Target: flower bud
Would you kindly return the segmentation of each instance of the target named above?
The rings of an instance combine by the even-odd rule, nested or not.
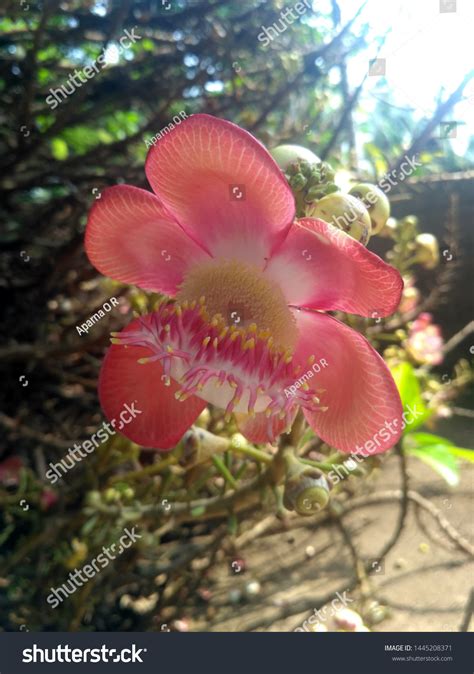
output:
[[[377,234],[382,230],[390,215],[390,203],[384,192],[378,186],[367,183],[360,183],[351,188],[349,193],[362,201],[368,210],[371,221],[372,229],[372,235]]]
[[[310,187],[307,191],[305,200],[307,205],[306,211],[312,206],[309,206],[310,202],[315,202],[320,200],[326,196],[330,194],[338,191],[340,189],[333,183],[321,183]]]
[[[290,164],[305,160],[308,164],[317,164],[321,161],[315,154],[306,148],[295,145],[280,145],[272,150],[271,154],[276,162],[282,170],[286,170]]]
[[[348,194],[334,193],[326,196],[314,203],[309,205],[306,210],[306,216],[321,219],[326,222],[335,226],[348,234],[353,238],[359,241],[364,245],[368,243],[371,232],[371,221],[369,213],[363,203],[355,197]]]
[[[325,476],[321,471],[313,467],[300,464],[299,468],[291,470],[286,479],[284,488],[283,503],[286,509],[291,510],[295,510],[298,514],[308,516],[313,514],[326,507],[329,501],[329,485]]]
[[[354,611],[348,608],[342,608],[336,612],[333,619],[336,626],[340,629],[347,631],[355,631],[363,625],[363,621],[360,615]]]
[[[422,233],[415,238],[416,250],[416,261],[427,269],[433,269],[438,265],[440,257],[439,254],[439,248],[437,240],[432,234],[426,233]]]
[[[390,216],[384,226],[379,233],[380,236],[386,238],[395,238],[398,229],[401,223],[396,219]]]
[[[110,488],[106,489],[104,493],[104,500],[107,502],[112,503],[120,500],[120,492],[111,486]]]
[[[102,496],[100,492],[96,490],[94,490],[87,493],[85,498],[87,506],[93,508],[99,508],[102,504]]]
[[[418,217],[414,215],[407,215],[402,218],[401,222],[403,227],[409,227],[413,229],[416,229],[418,225]]]
[[[321,167],[321,176],[324,181],[332,182],[335,178],[335,172],[331,165],[330,164],[326,162],[322,162]]]
[[[302,173],[297,173],[297,174],[293,176],[289,179],[289,183],[292,188],[297,191],[301,190],[305,187],[307,183],[307,179],[305,177]]]

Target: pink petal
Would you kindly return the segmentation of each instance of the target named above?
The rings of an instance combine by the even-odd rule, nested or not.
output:
[[[146,289],[174,295],[185,274],[189,267],[200,260],[209,259],[208,255],[194,243],[166,211],[155,195],[150,192],[127,185],[120,185],[106,189],[91,210],[87,225],[85,241],[86,251],[91,262],[101,273],[128,284],[134,284]]]
[[[294,200],[290,189],[281,171],[265,148],[248,133],[232,123],[202,114],[195,114],[161,138],[149,152],[146,164],[146,174],[153,189],[165,206],[176,218],[193,239],[200,242],[212,256],[239,259],[259,265],[285,237],[295,212]]]
[[[157,361],[139,365],[138,359],[151,355],[149,349],[138,346],[124,346],[113,344],[108,350],[103,362],[99,380],[99,395],[102,408],[107,418],[117,420],[116,428],[124,435],[140,445],[164,450],[173,448],[207,404],[197,397],[190,397],[184,402],[179,402],[174,398],[179,386],[172,380],[166,387],[161,364]],[[134,420],[120,428],[119,416],[125,405],[133,406],[141,411]],[[122,331],[122,335],[139,328],[139,321],[135,320]],[[150,316],[141,319],[148,321]],[[128,413],[124,420],[130,417]]]
[[[328,406],[326,411],[305,411],[305,415],[313,430],[328,444],[344,452],[375,454],[385,451],[395,445],[401,435],[402,425],[402,406],[396,386],[384,361],[363,336],[330,316],[317,312],[295,311],[301,338],[295,351],[295,360],[302,364],[302,376],[312,369],[313,377],[310,386],[325,389],[320,395],[321,405]],[[316,357],[313,370],[307,360],[312,356]]]
[[[268,417],[264,412],[258,413],[252,416],[237,413],[235,416],[237,421],[240,432],[251,442],[257,444],[261,444],[275,441],[276,438],[288,428],[290,429],[297,411],[296,408],[291,416],[290,424],[287,419],[280,419],[276,416]]]
[[[400,300],[403,282],[399,272],[345,233],[335,227],[320,220],[305,218],[294,224],[284,242],[271,258],[265,273],[278,282],[287,297],[289,304],[323,310],[339,310],[375,318],[389,315],[394,312]]]

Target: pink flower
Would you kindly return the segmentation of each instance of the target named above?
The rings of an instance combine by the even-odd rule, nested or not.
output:
[[[355,451],[394,418],[401,418],[402,408],[396,387],[383,360],[361,335],[322,311],[344,311],[368,317],[390,315],[398,305],[403,284],[398,272],[349,236],[321,220],[306,218],[295,222],[295,201],[283,174],[265,148],[248,133],[230,122],[199,114],[188,118],[151,148],[144,168],[155,194],[125,184],[107,189],[91,210],[86,231],[86,251],[93,265],[102,273],[120,281],[175,298],[161,302],[155,312],[135,320],[120,333],[106,354],[99,379],[99,396],[107,418],[117,418],[124,405],[134,401],[141,413],[123,427],[125,435],[143,446],[172,449],[208,403],[235,413],[242,433],[253,443],[271,441],[291,424],[300,405],[310,425],[327,443],[346,452]],[[396,444],[397,434],[377,444],[379,453]],[[301,383],[290,395],[288,387]]]
[[[416,361],[423,364],[436,365],[440,364],[443,360],[443,350],[444,342],[441,332],[441,328],[437,325],[432,323],[432,315],[429,313],[421,313],[415,321],[411,325],[406,343],[407,350]]]

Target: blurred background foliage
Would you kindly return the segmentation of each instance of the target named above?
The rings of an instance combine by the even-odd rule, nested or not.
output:
[[[286,5],[280,0],[206,0],[42,1],[14,0],[0,8],[0,177],[2,330],[5,340],[0,352],[3,377],[9,382],[2,394],[0,461],[1,504],[0,625],[3,629],[162,629],[219,628],[225,606],[239,605],[243,617],[235,629],[255,629],[272,624],[272,617],[245,623],[245,603],[260,592],[258,581],[247,583],[241,594],[213,604],[211,572],[215,565],[238,560],[257,523],[277,533],[289,529],[279,494],[258,491],[250,505],[209,515],[197,506],[172,516],[160,505],[164,496],[185,505],[193,499],[226,496],[240,480],[259,478],[264,464],[225,444],[222,459],[193,463],[202,443],[195,431],[167,460],[116,436],[53,489],[44,484],[47,463],[62,456],[76,440],[90,436],[102,422],[96,391],[97,376],[110,333],[127,323],[132,311],[149,309],[157,298],[99,277],[84,255],[83,238],[88,209],[106,186],[123,182],[147,188],[143,165],[151,139],[181,113],[204,112],[237,122],[270,148],[286,142],[307,146],[336,169],[341,180],[378,180],[414,153],[423,163],[409,179],[391,190],[392,228],[369,247],[404,269],[417,300],[386,323],[344,317],[370,338],[392,366],[404,397],[430,408],[428,433],[413,432],[401,451],[403,476],[406,458],[421,458],[453,485],[457,484],[459,465],[472,457],[467,451],[472,402],[469,341],[472,325],[472,270],[466,262],[473,255],[474,145],[472,138],[461,156],[440,129],[463,98],[473,73],[460,72],[449,90],[441,91],[430,114],[397,106],[382,76],[372,91],[377,100],[370,109],[364,104],[369,62],[383,52],[384,34],[373,41],[364,5],[345,23],[336,0],[316,5],[265,47],[257,35],[278,20]],[[138,524],[143,537],[139,543],[55,611],[45,605],[45,593],[65,580],[68,570],[85,563],[130,524]],[[410,348],[414,319],[430,311],[447,341],[468,326],[443,354],[443,343],[435,342],[442,359],[435,364]],[[102,53],[107,65],[53,110],[45,101],[51,90],[66,83],[71,73],[95,62]],[[121,299],[120,307],[83,337],[75,331],[111,294]],[[237,429],[212,408],[198,422],[202,429],[228,441]],[[416,236],[430,231],[440,243],[434,264],[413,260]],[[362,593],[359,608],[369,625],[374,609],[359,567],[351,588]],[[303,436],[299,447],[311,461],[332,453],[310,434]],[[347,77],[351,59],[367,56],[367,73],[359,83]],[[314,598],[279,609],[278,617],[293,617],[315,604]],[[140,38],[126,49],[119,41],[132,28]],[[364,478],[380,468],[378,461],[369,461],[359,477]],[[357,489],[341,487],[342,508]],[[457,544],[463,554],[471,550],[462,539]],[[458,444],[434,434],[441,430]],[[277,511],[269,526],[267,512]]]

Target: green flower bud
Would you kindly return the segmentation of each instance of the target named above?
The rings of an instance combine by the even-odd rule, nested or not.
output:
[[[309,181],[310,185],[316,184],[314,185],[320,184],[321,180],[321,172],[319,167],[314,165],[311,169],[309,177]]]
[[[335,192],[339,191],[338,186],[332,183],[322,183],[309,188],[307,192],[306,200],[307,204],[320,200],[326,196]]]
[[[417,216],[411,215],[409,215],[402,218],[402,224],[405,225],[409,226],[413,228],[416,228],[418,224],[418,220]]]
[[[390,216],[382,229],[379,233],[380,236],[384,238],[395,238],[397,230],[400,226],[400,222],[396,219]]]
[[[305,516],[311,515],[326,507],[329,501],[329,485],[325,476],[320,470],[300,463],[300,466],[288,474],[285,483],[283,499],[284,506],[289,510],[294,510],[299,514]]]
[[[335,172],[330,164],[326,162],[322,162],[321,169],[321,176],[324,181],[326,181],[330,182],[334,180],[335,176]]]
[[[293,176],[290,177],[289,182],[290,186],[295,190],[298,191],[302,190],[306,185],[307,184],[307,180],[302,173],[298,173]]]
[[[337,227],[366,246],[370,238],[371,230],[371,222],[369,214],[363,203],[355,197],[348,194],[334,193],[326,196],[313,204],[308,205],[306,212],[307,217],[319,218]]]
[[[432,234],[426,233],[422,233],[415,238],[416,250],[416,261],[427,269],[434,269],[439,263],[440,256],[439,253],[439,248],[437,240]]]
[[[115,489],[111,487],[107,489],[106,489],[104,493],[104,497],[105,501],[111,503],[120,500],[120,492]]]
[[[382,230],[390,215],[390,204],[388,199],[382,190],[375,185],[367,183],[360,183],[351,188],[349,193],[362,201],[369,213],[372,226],[372,234],[377,234]]]
[[[312,165],[320,162],[319,158],[312,152],[306,148],[295,145],[280,145],[272,150],[271,153],[274,159],[281,169],[285,171],[290,164],[302,161],[305,161]]]
[[[101,505],[102,497],[100,492],[95,490],[88,492],[86,496],[86,502],[87,506],[95,508],[95,507],[99,507]]]
[[[310,187],[310,188],[307,193],[307,201],[312,203],[319,200],[325,196],[324,191],[321,185],[317,185],[317,186]]]

